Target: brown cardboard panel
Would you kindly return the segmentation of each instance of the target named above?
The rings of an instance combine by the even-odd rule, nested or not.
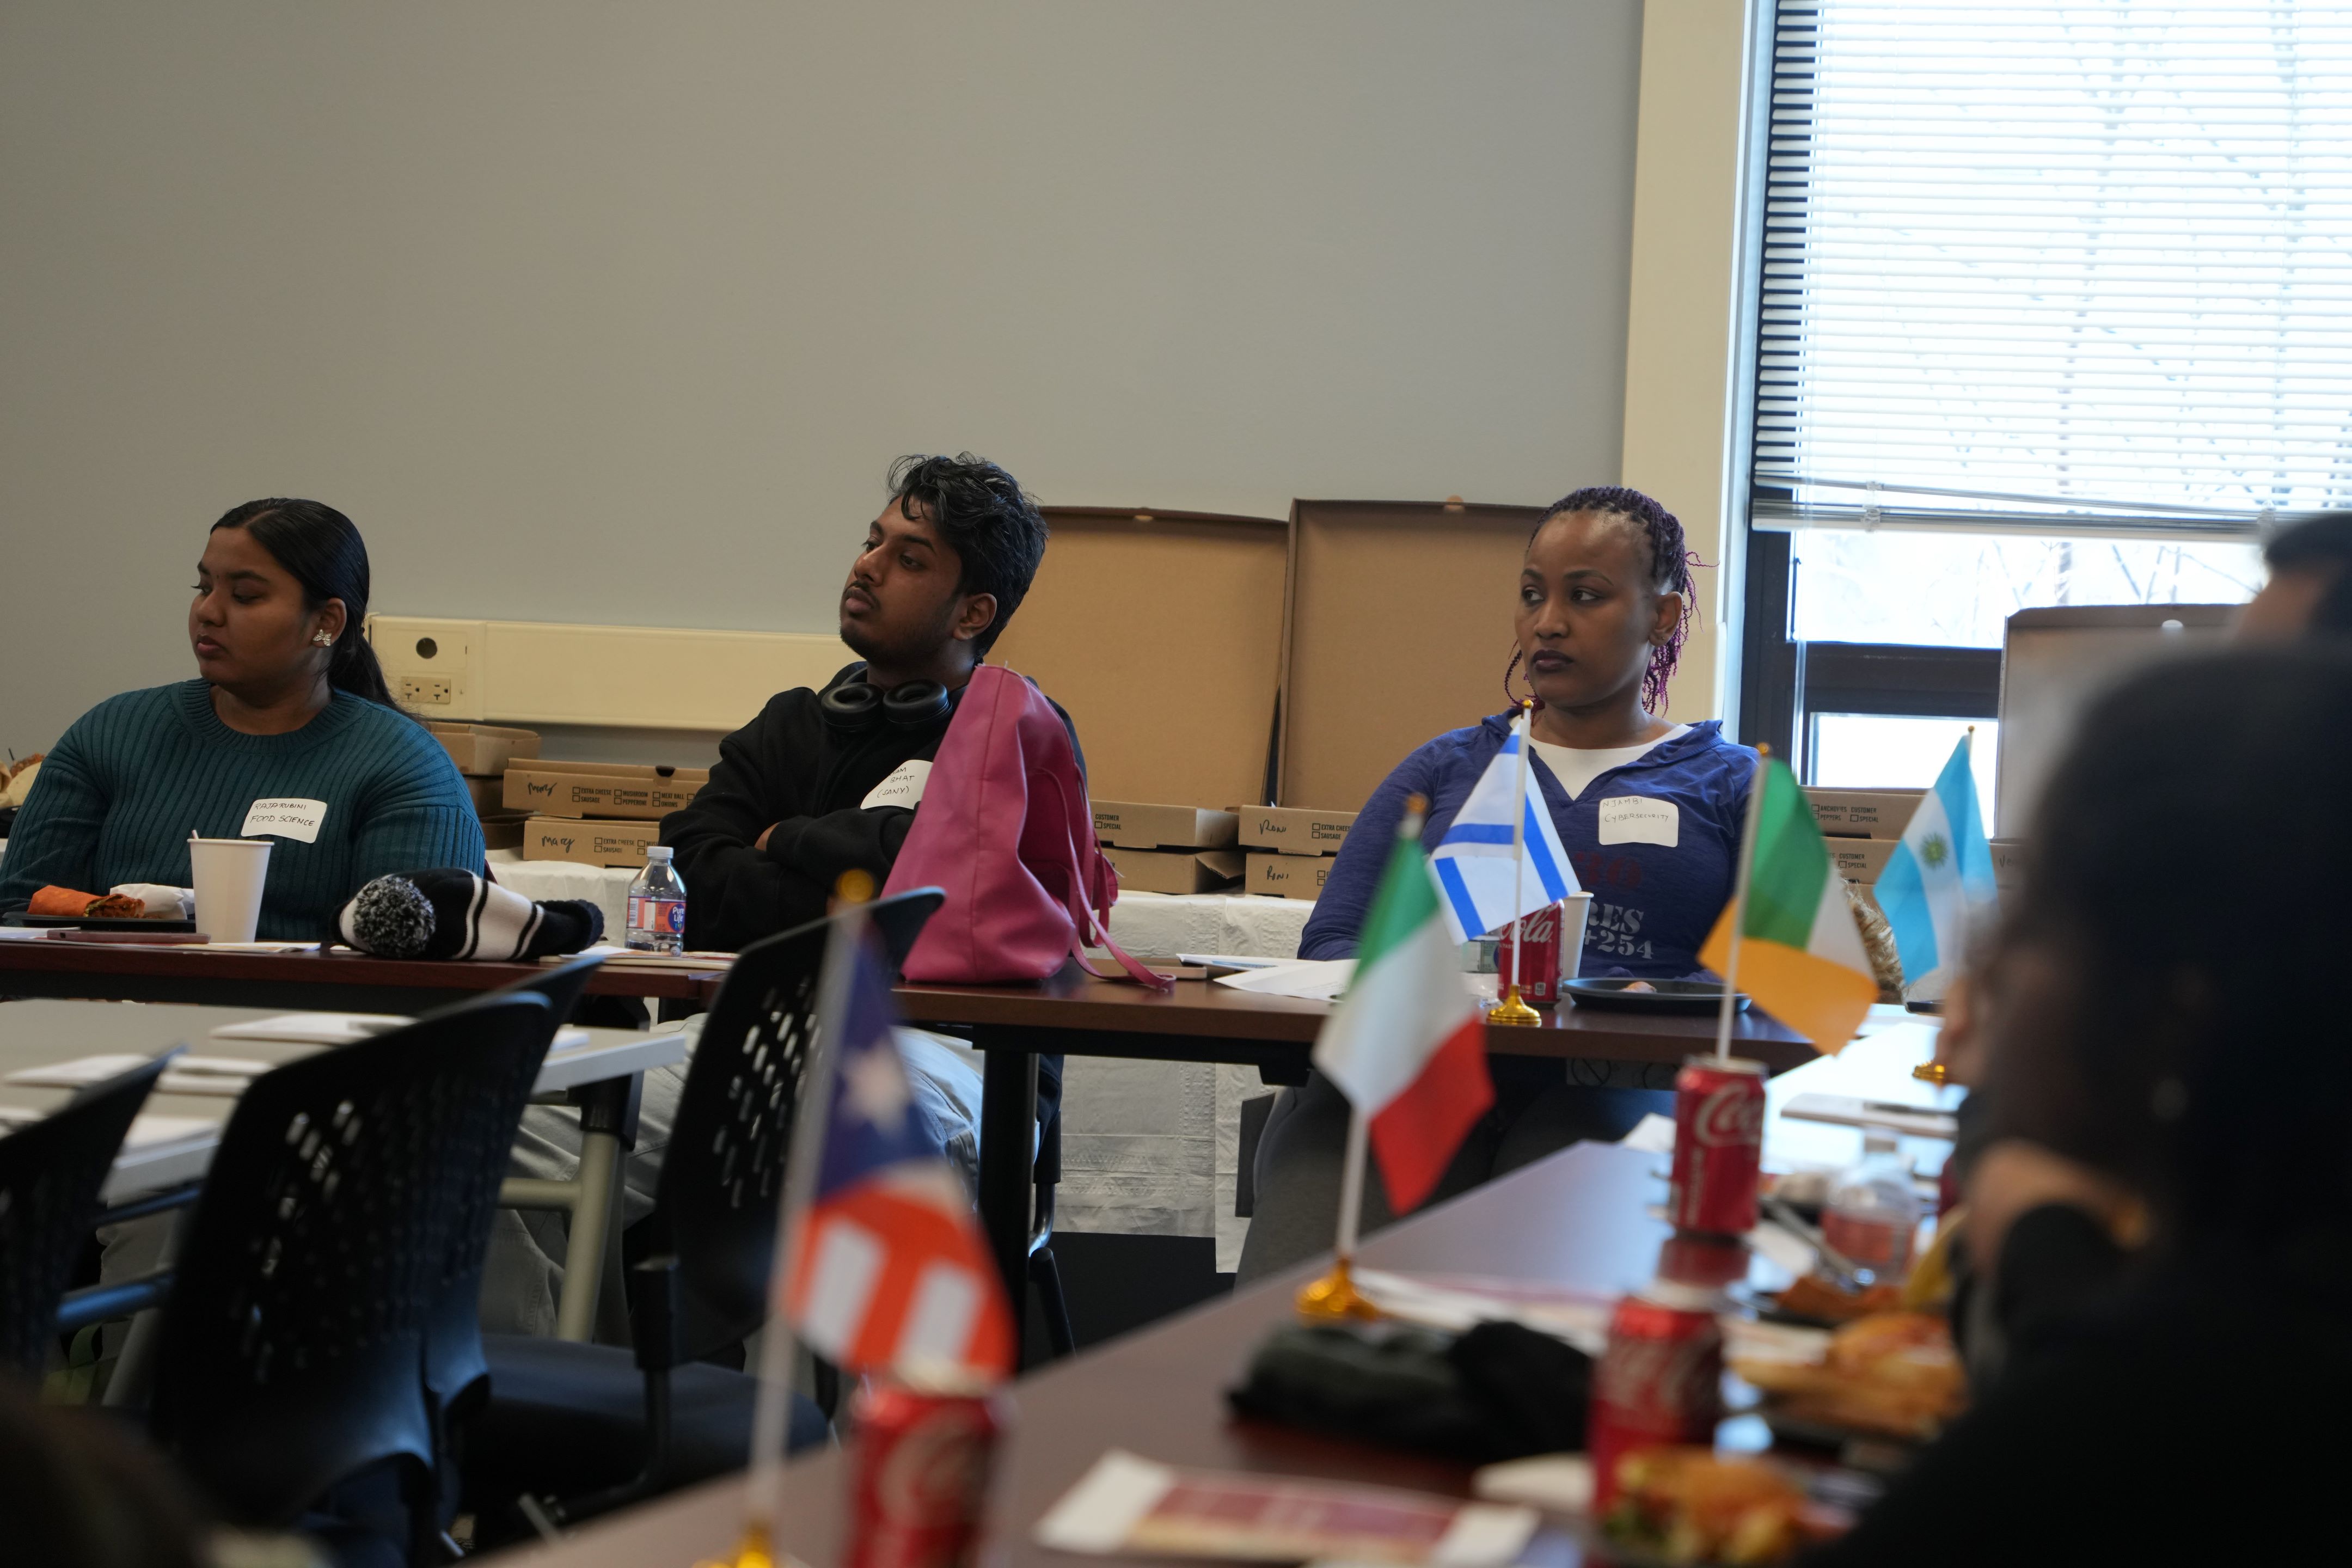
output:
[[[1123,891],[1183,894],[1224,890],[1244,873],[1242,852],[1234,849],[1184,850],[1145,850],[1106,847],[1103,851],[1117,870]]]
[[[535,816],[525,822],[521,850],[525,860],[560,860],[605,866],[641,867],[646,861],[646,849],[658,840],[659,824],[652,821],[596,821]]]
[[[1091,802],[1097,837],[1099,843],[1138,848],[1222,848],[1235,845],[1239,822],[1234,812],[1204,808],[1095,799]]]
[[[522,849],[526,834],[526,825],[530,819],[525,814],[502,814],[483,816],[480,824],[487,850]]]
[[[512,760],[537,758],[542,739],[537,731],[469,723],[427,722],[427,730],[446,749],[462,774],[494,778],[504,772]]]
[[[465,775],[465,783],[478,816],[487,816],[505,810],[503,775],[494,777]]]
[[[1808,786],[1804,792],[1824,835],[1900,839],[1926,791],[1922,789],[1893,790],[1864,790]]]
[[[1037,578],[989,658],[1030,677],[1071,715],[1087,762],[1090,794],[1098,799],[1166,802],[1214,808],[1263,799],[1279,668],[1287,527],[1280,521],[1190,513],[1050,507],[1043,509],[1053,531]]]
[[[1513,594],[1525,545],[1541,508],[1430,502],[1300,501],[1294,503],[1288,623],[1285,646],[1279,805],[1357,811],[1388,773],[1420,743],[1503,709],[1502,675],[1513,648]]]
[[[1289,807],[1235,807],[1240,818],[1239,842],[1246,847],[1276,851],[1293,856],[1336,856],[1358,814],[1351,811],[1319,811]]]
[[[1243,892],[1309,900],[1318,898],[1333,861],[1332,858],[1298,856],[1276,852],[1248,851]]]
[[[1870,886],[1874,884],[1898,843],[1900,838],[1866,838],[1828,836],[1825,839],[1833,864],[1843,879]]]
[[[508,768],[502,801],[505,807],[572,817],[607,817],[656,820],[686,805],[709,777],[709,769],[601,763],[535,761]]]

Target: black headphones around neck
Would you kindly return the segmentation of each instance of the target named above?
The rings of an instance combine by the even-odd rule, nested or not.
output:
[[[941,683],[926,679],[905,682],[886,690],[860,679],[844,682],[820,693],[821,712],[826,725],[836,731],[857,732],[871,730],[885,722],[898,728],[915,729],[944,719],[951,709],[950,693]]]

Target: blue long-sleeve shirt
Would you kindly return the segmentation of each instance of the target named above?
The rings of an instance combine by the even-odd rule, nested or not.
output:
[[[1583,889],[1593,895],[1580,966],[1588,976],[1618,970],[1646,978],[1678,978],[1701,969],[1697,951],[1731,895],[1748,784],[1759,757],[1753,750],[1722,739],[1719,721],[1708,721],[1596,777],[1573,801],[1540,761],[1530,768],[1530,787],[1540,791]],[[1433,849],[1508,735],[1507,713],[1437,737],[1410,754],[1377,789],[1350,829],[1302,934],[1298,956],[1316,960],[1351,956],[1409,795],[1419,793],[1430,802],[1422,842]],[[1628,796],[1673,806],[1675,844],[1627,841],[1626,820],[1639,819],[1638,834],[1664,837],[1654,826],[1666,814],[1654,806],[1603,808]]]
[[[264,939],[303,941],[331,937],[335,910],[369,879],[392,872],[446,867],[480,872],[485,859],[481,829],[462,779],[448,754],[422,726],[390,710],[341,690],[305,726],[285,734],[252,735],[233,730],[217,717],[206,681],[194,679],[110,698],[76,721],[44,762],[0,861],[0,905],[20,905],[45,884],[99,893],[126,882],[190,885],[189,836],[239,837],[255,802],[290,797],[325,804],[314,842],[274,835],[257,935]]]

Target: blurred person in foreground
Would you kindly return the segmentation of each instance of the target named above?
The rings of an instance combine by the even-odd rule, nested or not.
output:
[[[2249,642],[2292,640],[2301,637],[2352,637],[2352,515],[2331,515],[2315,519],[2280,531],[2264,547],[2264,561],[2270,574],[2264,586],[2247,606],[2238,624],[2238,638]]]
[[[2352,1394],[2352,1165],[2343,1155],[2352,1109],[2352,1044],[2336,975],[2352,938],[2352,824],[2339,784],[2352,768],[2352,648],[2308,645],[2205,656],[2136,678],[2092,708],[2040,806],[2024,881],[1975,981],[1967,1024],[1987,1092],[1985,1141],[1967,1177],[1967,1241],[2005,1343],[2001,1368],[1976,1384],[1976,1403],[1822,1562],[1932,1563],[2179,1560],[2282,1562],[2326,1528],[2344,1552],[2334,1490],[2347,1450],[2340,1413]],[[2221,802],[2260,799],[2275,854],[2200,854]]]

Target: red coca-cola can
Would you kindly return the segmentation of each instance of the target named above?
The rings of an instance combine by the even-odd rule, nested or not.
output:
[[[1007,1421],[1003,1397],[971,1392],[940,1393],[879,1384],[867,1385],[854,1404],[847,1469],[850,1494],[844,1568],[962,1568],[975,1561],[995,1450]]]
[[[1553,1005],[1560,998],[1563,974],[1561,939],[1565,921],[1563,905],[1554,902],[1503,927],[1497,948],[1496,963],[1498,984],[1507,988],[1513,981],[1516,949],[1517,982],[1521,998],[1531,1005]]]
[[[1596,1369],[1588,1414],[1587,1444],[1595,1482],[1594,1518],[1602,1517],[1616,1493],[1618,1460],[1632,1451],[1658,1445],[1712,1445],[1715,1426],[1721,1418],[1722,1341],[1716,1316],[1719,1298],[1714,1290],[1661,1279],[1620,1301],[1612,1318],[1603,1355]]]
[[[1751,1060],[1690,1058],[1676,1075],[1676,1129],[1668,1209],[1669,1222],[1678,1229],[1720,1236],[1744,1237],[1758,1223],[1760,1148],[1766,1098],[1763,1065]]]

